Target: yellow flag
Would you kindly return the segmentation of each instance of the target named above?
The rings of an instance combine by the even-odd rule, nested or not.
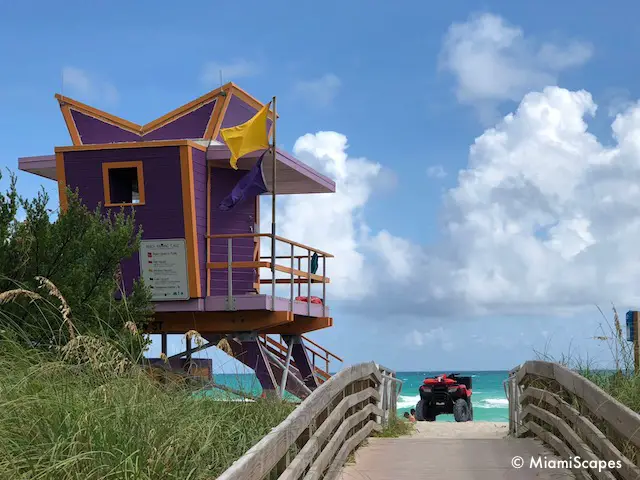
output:
[[[241,157],[249,153],[259,150],[269,148],[269,144],[267,124],[271,102],[269,102],[252,118],[243,124],[220,130],[220,134],[231,152],[230,163],[233,169],[237,169],[237,160]]]

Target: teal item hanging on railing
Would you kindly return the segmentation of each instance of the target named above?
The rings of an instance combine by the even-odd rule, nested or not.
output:
[[[318,254],[314,252],[313,256],[311,257],[310,272],[312,274],[316,274],[318,267],[319,259]]]

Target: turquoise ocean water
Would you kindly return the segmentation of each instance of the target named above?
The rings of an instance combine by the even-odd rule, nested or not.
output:
[[[508,403],[504,391],[503,383],[508,377],[508,371],[479,371],[475,372],[454,372],[472,377],[474,416],[474,421],[508,422]],[[418,389],[425,377],[438,375],[445,372],[398,372],[396,376],[404,382],[398,402],[398,411],[399,415],[414,408],[419,399]],[[254,375],[246,374],[219,374],[214,376],[215,382],[243,391],[249,391],[258,397],[261,392],[260,384]],[[441,415],[437,417],[437,421],[454,421],[453,415]],[[228,398],[228,393],[223,395]]]

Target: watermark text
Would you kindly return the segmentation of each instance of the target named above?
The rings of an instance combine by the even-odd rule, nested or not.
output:
[[[619,469],[623,466],[621,461],[591,460],[584,459],[579,456],[570,457],[567,459],[562,459],[554,457],[540,456],[535,456],[531,457],[527,460],[520,456],[516,456],[511,459],[511,464],[514,468],[519,469],[524,468],[545,470],[564,469],[571,469],[576,470],[583,469],[601,472],[611,470]]]

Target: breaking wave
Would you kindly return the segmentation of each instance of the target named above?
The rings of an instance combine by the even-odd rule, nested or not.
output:
[[[489,398],[487,399],[483,399],[478,401],[474,401],[473,404],[474,408],[508,408],[508,400],[505,398]]]
[[[505,398],[488,398],[486,399],[474,399],[473,404],[474,408],[481,408],[485,409],[500,408],[504,409],[508,407],[508,400]],[[402,409],[414,408],[417,403],[420,399],[419,395],[414,396],[402,395],[398,397],[397,408]]]
[[[407,396],[401,395],[398,397],[397,404],[397,408],[403,409],[410,408],[415,408],[415,406],[420,399],[420,395],[412,396]]]

